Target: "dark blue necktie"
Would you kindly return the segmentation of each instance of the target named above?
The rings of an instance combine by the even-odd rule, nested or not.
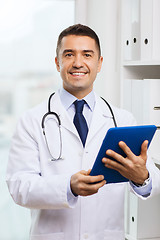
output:
[[[84,147],[85,145],[85,143],[88,132],[88,128],[87,123],[82,113],[85,102],[85,100],[77,100],[74,102],[75,106],[75,114],[74,119],[73,121],[78,132],[80,137],[83,144]]]

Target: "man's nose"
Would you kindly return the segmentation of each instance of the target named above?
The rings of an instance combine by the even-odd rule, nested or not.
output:
[[[83,57],[79,55],[77,55],[74,57],[73,66],[73,67],[78,68],[84,67],[83,66]]]

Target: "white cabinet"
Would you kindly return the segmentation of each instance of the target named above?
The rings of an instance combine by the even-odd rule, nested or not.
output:
[[[123,94],[124,102],[123,107],[128,110],[131,111],[136,118],[138,124],[153,124],[157,126],[160,126],[160,79],[145,79],[141,80],[133,79],[124,79],[124,96]],[[149,148],[150,153],[153,159],[153,161],[160,164],[160,130],[157,130]]]
[[[160,47],[160,0],[121,0],[121,50],[122,48],[121,57],[121,107],[125,108],[133,113],[137,120],[138,124],[151,124],[160,125]],[[126,210],[125,215],[126,239],[131,240],[160,240],[160,196],[144,201],[127,191],[126,196]],[[156,134],[150,147],[150,153],[153,160],[159,168],[160,162],[160,131],[157,130]]]
[[[128,210],[126,213],[127,217],[126,232],[126,239],[131,240],[159,240],[160,238],[160,197],[158,196],[144,201],[136,197],[133,193],[127,192],[127,200]]]

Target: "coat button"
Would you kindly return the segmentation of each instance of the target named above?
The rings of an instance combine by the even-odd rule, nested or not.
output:
[[[88,239],[89,237],[89,236],[86,232],[84,235],[84,239]]]

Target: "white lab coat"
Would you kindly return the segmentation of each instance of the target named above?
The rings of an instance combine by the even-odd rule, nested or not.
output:
[[[124,239],[124,193],[126,184],[124,183],[106,185],[100,189],[98,193],[87,197],[78,197],[78,200],[74,207],[69,205],[67,198],[67,186],[71,175],[83,169],[87,170],[91,168],[106,132],[109,128],[114,126],[110,111],[102,99],[96,96],[96,103],[91,124],[86,141],[86,146],[84,149],[74,125],[67,114],[60,100],[58,92],[52,97],[51,104],[51,110],[55,112],[60,116],[62,127],[62,153],[65,160],[50,161],[50,156],[42,133],[41,122],[43,116],[47,110],[47,101],[41,104],[25,113],[18,124],[13,140],[10,153],[7,174],[7,183],[11,194],[15,202],[20,205],[31,209],[32,218],[31,235],[30,240],[78,240],[82,239],[99,240],[120,240]],[[59,135],[56,121],[50,116],[50,120],[46,122],[49,127],[48,136],[50,149],[53,149],[53,155],[58,154],[59,148]],[[112,107],[118,126],[134,125],[135,121],[131,114],[124,110]],[[147,164],[152,178],[153,186],[151,195],[157,194],[160,184],[160,180],[159,171],[151,164]]]

